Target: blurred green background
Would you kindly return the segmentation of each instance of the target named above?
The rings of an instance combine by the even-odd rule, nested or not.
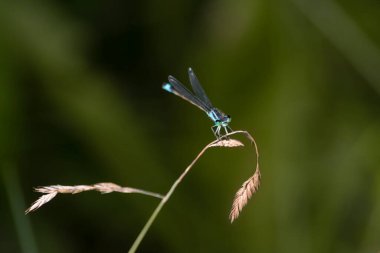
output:
[[[109,182],[164,193],[205,144],[212,141],[211,122],[205,114],[190,104],[162,90],[161,85],[170,73],[188,85],[187,68],[192,67],[215,105],[233,117],[231,128],[248,130],[255,136],[261,153],[262,185],[236,222],[230,225],[228,215],[234,194],[239,187],[253,172],[255,162],[251,149],[212,149],[203,156],[166,205],[139,248],[140,252],[378,252],[380,248],[380,98],[380,2],[376,0],[355,1],[301,0],[267,1],[262,0],[160,1],[16,1],[0,2],[0,247],[0,252],[72,252],[126,252],[158,203],[157,199],[138,195],[86,193],[75,195],[61,195],[36,212],[26,216],[23,211],[40,195],[32,191],[32,187],[57,184],[70,185]]]

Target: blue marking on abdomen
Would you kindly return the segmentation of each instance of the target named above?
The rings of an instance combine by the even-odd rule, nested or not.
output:
[[[172,85],[169,83],[165,83],[162,87],[163,89],[167,91],[172,93]]]

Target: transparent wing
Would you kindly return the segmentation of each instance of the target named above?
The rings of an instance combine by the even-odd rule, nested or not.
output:
[[[190,81],[194,92],[196,96],[204,102],[207,106],[211,108],[213,107],[210,100],[207,96],[204,90],[194,72],[191,67],[190,69],[189,67],[188,72]]]
[[[210,107],[201,100],[195,96],[180,82],[175,78],[172,76],[168,76],[169,83],[164,83],[163,85],[163,89],[180,97],[196,106],[207,113],[208,112],[210,111]]]

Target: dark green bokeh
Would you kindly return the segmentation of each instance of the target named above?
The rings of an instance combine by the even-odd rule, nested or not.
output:
[[[234,224],[229,224],[228,215],[235,191],[252,174],[255,163],[250,149],[217,149],[208,151],[180,186],[149,231],[140,248],[140,252],[374,252],[380,251],[380,151],[380,34],[378,29],[380,10],[379,1],[309,1],[299,0],[277,1],[36,1],[0,1],[0,163],[1,169],[0,252],[126,252],[158,203],[157,199],[136,195],[86,193],[58,197],[35,213],[24,217],[23,210],[40,195],[31,192],[34,186],[58,184],[69,185],[109,182],[164,193],[205,144],[212,140],[211,123],[202,111],[161,89],[161,85],[170,73],[187,84],[187,67],[193,67],[213,103],[233,117],[231,128],[248,130],[256,137],[261,154],[262,186]]]

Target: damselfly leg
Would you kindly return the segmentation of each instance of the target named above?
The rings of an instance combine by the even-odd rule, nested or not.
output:
[[[217,139],[221,139],[222,135],[221,130],[222,128],[222,126],[225,132],[225,134],[227,134],[233,131],[227,124],[227,126],[215,125],[211,127],[212,131],[214,134],[214,135]],[[224,137],[227,139],[228,139],[228,137]]]
[[[219,131],[220,133],[220,126],[215,125],[211,127],[211,129],[215,137],[218,139],[220,138]]]
[[[228,125],[223,127],[225,131],[225,134],[227,134],[233,131]]]

